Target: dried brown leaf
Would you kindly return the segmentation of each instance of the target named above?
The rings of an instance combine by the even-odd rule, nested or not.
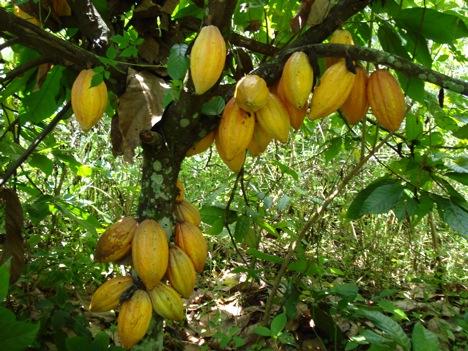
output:
[[[132,162],[135,148],[140,145],[140,132],[151,129],[152,126],[161,120],[163,111],[163,98],[166,87],[164,80],[148,72],[139,72],[129,68],[127,79],[127,85],[125,93],[119,99],[118,113],[119,117],[119,126],[123,139],[122,148],[124,159],[128,162]]]

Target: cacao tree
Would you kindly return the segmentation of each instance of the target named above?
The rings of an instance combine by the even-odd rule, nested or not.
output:
[[[108,144],[115,156],[141,165],[140,194],[136,216],[139,222],[150,219],[158,222],[170,241],[174,241],[177,218],[188,216],[199,226],[200,220],[190,207],[181,208],[182,189],[176,185],[184,160],[199,150],[197,143],[204,139],[204,148],[208,148],[217,136],[251,122],[250,131],[234,134],[225,146],[217,139],[218,152],[236,174],[232,183],[239,184],[250,169],[243,166],[247,145],[263,131],[253,128],[255,118],[267,135],[265,145],[249,146],[248,158],[258,156],[273,138],[281,142],[277,148],[288,148],[289,123],[278,134],[268,130],[268,123],[259,121],[284,110],[294,128],[300,132],[304,116],[308,116],[305,128],[312,129],[332,118],[341,120],[355,140],[339,139],[339,148],[354,147],[357,153],[355,164],[309,213],[301,231],[287,249],[276,277],[271,283],[262,322],[268,324],[277,293],[297,246],[313,229],[326,209],[382,147],[394,150],[399,160],[387,165],[390,174],[361,187],[346,213],[350,219],[394,210],[400,219],[411,218],[418,221],[436,211],[451,228],[465,236],[468,231],[468,205],[459,187],[466,184],[466,155],[460,155],[466,147],[466,101],[468,82],[458,75],[434,70],[434,61],[442,59],[437,50],[461,62],[467,61],[452,43],[467,36],[468,28],[456,1],[450,2],[452,10],[439,6],[437,1],[304,0],[300,1],[188,1],[31,0],[14,2],[0,1],[1,106],[2,110],[0,144],[2,201],[6,203],[6,236],[4,258],[13,256],[12,277],[17,278],[24,263],[21,233],[22,220],[12,212],[22,212],[16,193],[28,179],[21,166],[32,161],[40,168],[48,168],[50,160],[37,153],[38,146],[52,136],[57,125],[78,128],[77,120],[84,132],[95,133],[93,126],[111,119]],[[128,296],[119,318],[125,319],[139,301],[143,304],[145,329],[150,319],[149,297],[140,292]],[[264,86],[237,96],[236,85],[247,76],[265,82]],[[272,99],[282,106],[281,97],[298,102],[292,107],[275,107],[270,113],[261,112],[258,101]],[[141,335],[133,335],[133,331],[123,331],[122,344],[129,348],[144,336],[146,328]],[[152,293],[178,302],[174,291],[159,285]],[[152,335],[162,350],[162,320],[156,316],[157,323]],[[159,306],[160,315],[180,320],[180,311]],[[238,110],[237,119],[223,125],[222,114],[234,108]],[[135,271],[151,291],[162,277],[150,283],[134,261]],[[449,133],[455,141],[447,146],[435,126]],[[359,76],[362,92],[347,100]],[[249,138],[238,149],[226,150],[248,134]],[[358,107],[361,94],[369,96],[370,112],[364,102]],[[231,99],[236,93],[236,99],[253,100],[239,107]],[[226,213],[220,215],[223,224],[228,225],[229,202]],[[448,96],[453,107],[449,112],[446,108],[444,96]],[[182,293],[169,277],[174,288],[186,298],[191,292]],[[204,263],[203,257],[195,269],[199,273]],[[370,76],[366,87],[367,73],[380,72]],[[180,254],[168,253],[181,261]],[[107,253],[95,258],[103,261]],[[297,72],[292,60],[299,62]]]

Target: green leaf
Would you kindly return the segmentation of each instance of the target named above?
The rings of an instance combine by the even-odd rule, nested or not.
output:
[[[353,299],[357,296],[358,292],[358,288],[356,284],[354,283],[345,283],[333,287],[330,291],[335,294],[344,297],[353,298]]]
[[[234,234],[236,241],[240,242],[244,241],[245,237],[249,234],[248,233],[252,228],[252,220],[249,216],[245,215],[242,215],[237,218]]]
[[[422,8],[410,8],[399,11],[396,15],[393,16],[398,26],[406,28],[415,32],[419,33],[426,38],[441,43],[452,43],[454,40],[468,36],[468,28],[461,18],[452,14],[440,12],[434,9]]]
[[[170,77],[175,80],[183,80],[186,74],[188,67],[189,62],[186,54],[188,46],[185,44],[176,44],[171,47],[167,65],[167,71]]]
[[[272,336],[271,335],[271,330],[263,326],[256,326],[254,330],[255,333],[261,336],[268,337]]]
[[[410,350],[410,341],[408,337],[398,323],[397,323],[392,319],[377,311],[363,310],[358,311],[358,315],[361,315],[370,320],[378,328],[385,332],[385,337],[389,338],[399,345],[405,350]]]
[[[363,190],[358,193],[349,207],[347,214],[348,218],[352,219],[356,219],[362,216],[362,215],[370,213],[377,214],[386,212],[393,208],[399,201],[404,189],[397,181],[384,177],[372,183]]]
[[[91,346],[89,341],[86,337],[80,336],[72,336],[74,337],[67,338],[66,343],[67,351],[76,351],[91,350]]]
[[[271,325],[271,335],[274,336],[278,336],[282,331],[286,325],[287,321],[287,317],[285,313],[284,312],[280,314],[279,314],[272,320]]]
[[[434,199],[437,204],[438,209],[440,217],[453,229],[458,232],[463,236],[468,239],[468,212],[457,204],[451,200],[444,198],[440,196],[434,196]]]
[[[204,115],[212,116],[216,116],[221,114],[223,111],[225,106],[225,102],[222,96],[215,96],[210,99],[210,100],[203,104],[201,111]]]
[[[248,248],[247,253],[251,256],[261,260],[271,262],[276,264],[280,264],[283,262],[283,258],[279,257],[279,256],[267,254],[254,248]]]
[[[391,339],[390,339],[378,334],[376,332],[367,329],[362,331],[360,335],[364,337],[367,342],[376,346],[387,347],[389,347],[389,345],[394,344]]]
[[[405,131],[408,141],[417,140],[421,135],[422,137],[423,129],[423,125],[421,121],[421,116],[414,114],[408,114],[406,118],[405,129]]]
[[[465,125],[461,127],[457,130],[452,133],[456,138],[461,139],[468,139],[468,124],[465,124]]]
[[[221,233],[224,227],[225,217],[227,220],[227,224],[231,224],[236,220],[237,216],[237,212],[229,209],[229,211],[226,218],[226,211],[225,208],[214,206],[204,206],[200,211],[201,217],[203,222],[208,224],[212,227],[206,233],[212,235],[217,235]]]
[[[296,171],[291,168],[285,164],[277,160],[273,160],[271,163],[277,166],[283,173],[287,174],[297,181],[299,180],[299,176]]]
[[[468,173],[453,172],[449,172],[444,175],[464,185],[468,185]]]
[[[0,267],[0,302],[3,302],[6,298],[8,293],[10,274],[11,259],[7,259]]]
[[[406,95],[413,99],[422,103],[425,103],[424,81],[416,78],[407,76],[407,75],[397,71],[398,80],[399,78],[400,85]]]
[[[379,29],[377,34],[381,45],[384,50],[390,53],[395,54],[404,58],[411,59],[407,52],[406,48],[403,46],[401,38],[397,32],[387,23],[382,23]]]
[[[53,162],[49,158],[44,155],[36,153],[35,153],[30,157],[29,162],[30,166],[40,169],[44,174],[49,175],[52,173],[53,169]]]
[[[407,42],[405,46],[407,50],[407,52],[411,53],[418,62],[431,69],[432,63],[432,58],[429,50],[427,44],[427,40],[420,33],[411,30],[407,30],[406,33],[402,33],[403,38],[405,38]]]
[[[0,307],[0,331],[1,349],[7,351],[20,351],[24,350],[33,343],[39,330],[40,324],[38,323],[32,323],[20,321],[17,321],[15,315],[7,309]]]
[[[412,347],[413,345],[412,351],[436,351],[440,350],[439,342],[437,336],[433,333],[425,328],[419,321],[413,326],[412,337]]]

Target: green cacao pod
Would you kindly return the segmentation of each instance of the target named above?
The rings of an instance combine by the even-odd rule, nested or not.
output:
[[[195,41],[190,54],[190,71],[196,94],[201,95],[211,88],[217,81],[220,77],[223,70],[226,57],[226,47],[224,39],[216,26],[210,25],[202,28]]]
[[[151,300],[147,292],[142,290],[137,290],[130,299],[124,302],[123,303],[118,316],[117,325],[118,336],[120,342],[126,349],[130,349],[132,347],[142,339],[146,333],[150,324],[152,313],[152,305]]]
[[[87,69],[81,71],[73,83],[71,91],[71,103],[74,114],[83,131],[87,131],[93,127],[101,118],[106,108],[108,99],[107,88],[104,82],[99,83],[97,86],[91,86],[92,79],[94,75],[94,71],[91,69]]]
[[[120,260],[130,252],[133,237],[138,224],[134,218],[130,217],[124,217],[117,222],[111,225],[100,237],[97,244],[94,255],[95,260],[99,262],[112,262]]]
[[[403,93],[397,81],[387,70],[380,69],[373,72],[369,77],[367,89],[367,97],[373,113],[376,117],[378,124],[392,132],[398,130],[403,120],[406,113],[406,106]]]
[[[183,301],[178,293],[174,289],[167,285],[160,282],[153,289],[149,291],[149,293],[152,303],[154,311],[159,315],[165,319],[179,321],[184,319],[184,308]]]
[[[189,222],[196,226],[200,226],[201,220],[200,214],[197,208],[192,204],[185,200],[183,200],[183,201],[175,205],[175,215],[178,222]]]
[[[169,264],[167,272],[167,275],[172,287],[185,298],[189,298],[195,286],[196,277],[196,273],[192,262],[188,255],[180,248],[178,246],[172,245],[169,251]]]
[[[166,232],[162,228],[156,221],[149,219],[145,219],[138,227],[135,233],[132,245],[132,259],[134,268],[138,275],[145,285],[148,290],[152,289],[161,279],[165,274],[168,264],[168,244]]]
[[[202,272],[205,264],[208,252],[208,246],[205,238],[203,234],[199,228],[191,223],[187,222],[183,222],[177,224],[175,228],[175,242],[190,258],[196,271],[200,273]]]
[[[104,283],[96,290],[92,296],[89,308],[90,311],[95,312],[105,312],[116,308],[119,304],[121,295],[133,285],[133,280],[131,276],[123,276],[119,277],[115,277],[108,280]]]

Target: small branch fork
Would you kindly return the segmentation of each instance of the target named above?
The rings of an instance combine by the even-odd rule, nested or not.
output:
[[[265,306],[265,311],[263,316],[262,323],[265,324],[269,321],[274,299],[278,291],[281,280],[285,273],[289,263],[294,254],[299,242],[304,238],[311,228],[317,221],[336,196],[340,194],[348,184],[361,170],[367,162],[387,141],[390,138],[391,134],[389,134],[377,145],[351,169],[351,170],[325,199],[322,204],[318,207],[303,227],[296,240],[289,245],[287,253],[277,274],[275,279]]]

